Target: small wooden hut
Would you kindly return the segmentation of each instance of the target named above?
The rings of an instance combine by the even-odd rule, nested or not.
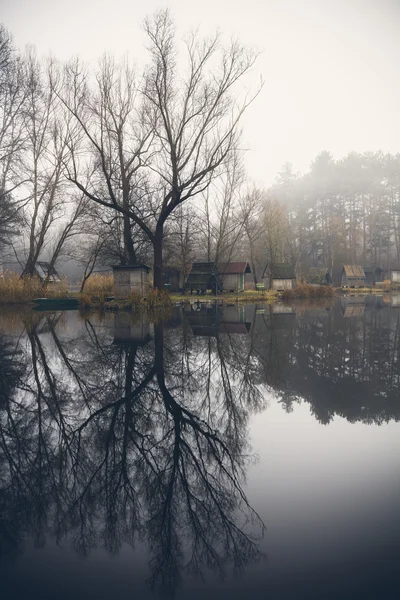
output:
[[[310,267],[309,274],[307,280],[311,285],[332,285],[332,278],[328,267],[321,266],[319,267]]]
[[[379,267],[364,266],[364,270],[366,282],[367,284],[376,285],[374,284],[379,283],[383,282],[384,278],[384,270]]]
[[[296,277],[293,266],[288,263],[267,263],[263,273],[261,282],[265,284],[265,289],[279,290],[292,289],[296,284]]]
[[[363,267],[359,265],[344,265],[342,270],[341,279],[340,283],[341,287],[364,287],[366,283],[366,279]]]
[[[390,279],[391,283],[396,284],[400,284],[400,269],[392,269],[390,272]]]
[[[150,267],[143,264],[139,264],[137,265],[119,265],[113,267],[114,287],[114,294],[115,298],[129,298],[133,292],[142,295],[147,295],[149,288],[149,277]]]
[[[185,283],[185,292],[193,293],[193,291],[200,294],[205,294],[209,288],[215,293],[220,289],[217,266],[214,262],[194,262]]]
[[[61,279],[54,266],[52,268],[49,262],[42,261],[38,261],[35,268],[34,273],[40,280],[42,282],[46,281],[49,283],[60,283]]]
[[[235,292],[243,291],[245,287],[245,274],[252,273],[248,262],[225,262],[218,264],[218,274],[221,290],[224,292],[230,291]]]

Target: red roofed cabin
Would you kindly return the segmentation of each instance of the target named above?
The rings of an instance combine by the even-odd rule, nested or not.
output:
[[[239,292],[245,290],[245,273],[251,273],[250,265],[246,262],[227,262],[218,264],[218,277],[220,282],[221,290],[224,292],[232,291],[233,292]]]

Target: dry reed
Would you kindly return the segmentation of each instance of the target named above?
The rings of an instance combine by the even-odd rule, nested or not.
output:
[[[43,285],[39,278],[27,276],[22,277],[14,272],[6,271],[0,278],[0,304],[19,304],[32,302],[35,298],[42,297],[48,297],[50,298],[67,296],[68,291],[68,286],[65,280],[59,283]]]
[[[292,289],[284,290],[282,294],[283,300],[304,299],[311,298],[332,298],[335,294],[335,289],[331,286],[317,286],[306,284],[299,284]]]

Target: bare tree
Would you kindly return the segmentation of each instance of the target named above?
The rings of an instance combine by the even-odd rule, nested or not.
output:
[[[180,272],[180,287],[183,287],[184,281],[190,270],[191,264],[199,253],[199,249],[201,245],[203,223],[201,218],[189,203],[186,205],[181,205],[171,216],[164,230],[163,255],[163,260],[164,264],[178,268]]]
[[[53,81],[57,78],[57,66],[51,61],[45,70],[31,49],[26,56],[26,74],[27,96],[25,112],[26,141],[22,166],[27,194],[28,202],[25,209],[25,218],[28,241],[23,275],[33,275],[38,258],[48,243],[56,221],[62,217],[67,219],[69,212],[67,200],[68,192],[68,183],[63,176],[63,167],[69,159],[69,148],[68,143],[72,136],[71,119],[67,112],[62,110],[54,89]],[[74,215],[75,208],[71,211]]]
[[[255,285],[258,281],[258,275],[265,265],[266,236],[265,231],[264,214],[267,200],[265,191],[254,187],[250,190],[241,198],[240,203],[241,207],[240,218],[243,223],[243,227],[246,238],[247,254],[249,258]]]
[[[23,108],[25,100],[25,92],[22,62],[13,45],[12,38],[4,27],[0,24],[0,245],[8,244],[10,236],[16,232],[16,228],[20,223],[22,205],[14,194],[22,182],[19,176],[19,165],[24,142],[24,127]]]
[[[64,86],[59,94],[62,101],[78,124],[83,134],[83,144],[70,143],[73,159],[66,167],[67,177],[92,201],[103,207],[117,212],[121,215],[123,227],[123,253],[121,262],[134,264],[138,260],[133,237],[133,227],[140,227],[148,236],[153,235],[147,224],[152,215],[152,207],[143,203],[143,198],[148,196],[146,181],[141,172],[151,155],[151,149],[155,126],[152,114],[148,113],[141,100],[134,70],[126,61],[118,66],[112,58],[103,57],[94,82],[90,81],[88,74],[79,61],[73,61],[66,67]]]
[[[150,168],[155,176],[154,194],[158,197],[156,220],[153,238],[154,252],[154,285],[159,288],[162,284],[162,258],[163,229],[167,219],[180,204],[202,192],[224,171],[236,152],[240,134],[239,125],[242,114],[257,94],[247,96],[240,102],[240,96],[233,96],[236,85],[252,67],[256,59],[256,53],[245,48],[237,42],[232,42],[228,48],[221,49],[218,35],[201,41],[196,34],[191,35],[186,42],[188,73],[183,78],[177,70],[175,31],[168,10],[158,12],[152,19],[145,20],[145,29],[150,41],[151,63],[147,76],[144,92],[149,104],[157,114],[156,145],[157,150]]]
[[[244,227],[244,222],[240,204],[241,187],[244,180],[244,172],[238,155],[234,154],[231,161],[227,166],[225,173],[221,174],[220,178],[209,186],[202,195],[204,199],[204,210],[202,214],[204,244],[203,245],[203,255],[205,245],[207,250],[207,260],[216,262],[223,261],[230,261],[232,257],[241,253],[242,247],[241,239]]]
[[[218,36],[202,41],[193,34],[186,43],[188,70],[182,77],[176,66],[175,31],[168,11],[162,11],[145,21],[144,27],[148,36],[151,59],[143,84],[136,85],[131,68],[118,69],[110,59],[104,60],[96,81],[96,93],[91,91],[86,74],[78,63],[70,64],[67,70],[67,88],[62,92],[63,101],[79,123],[86,137],[92,156],[90,186],[83,185],[81,179],[82,164],[78,164],[78,151],[74,155],[76,160],[68,171],[68,176],[92,201],[121,213],[124,217],[126,246],[129,250],[129,261],[136,259],[132,246],[130,220],[146,233],[154,248],[154,286],[162,288],[162,272],[164,229],[165,223],[175,209],[184,202],[205,190],[226,168],[237,148],[240,133],[239,125],[242,114],[258,93],[240,99],[240,94],[234,95],[237,83],[251,70],[257,55],[236,42],[232,42],[228,48],[221,49]]]

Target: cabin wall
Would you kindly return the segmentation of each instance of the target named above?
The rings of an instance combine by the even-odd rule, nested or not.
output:
[[[222,291],[242,291],[244,288],[244,274],[229,274],[223,274],[225,275],[220,275],[220,279],[222,284]]]
[[[117,298],[126,298],[130,297],[132,293],[138,293],[136,294],[147,295],[149,288],[149,279],[147,271],[144,269],[137,269],[130,271],[126,269],[114,271],[114,296]]]
[[[400,285],[400,271],[391,271],[391,282],[394,283],[399,283]]]
[[[292,289],[295,286],[296,280],[290,279],[273,279],[272,282],[272,289],[277,291],[280,290]]]
[[[366,282],[365,279],[361,278],[351,277],[347,277],[343,272],[341,279],[341,286],[344,287],[364,287]]]

